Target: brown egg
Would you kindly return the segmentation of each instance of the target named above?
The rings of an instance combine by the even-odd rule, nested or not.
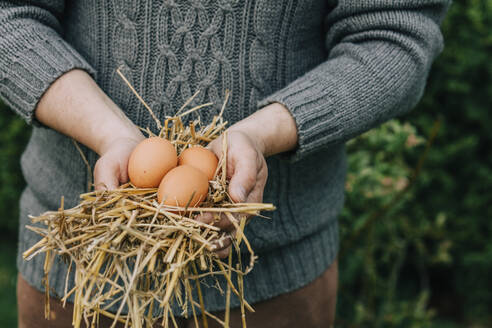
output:
[[[188,205],[188,207],[197,207],[206,199],[208,192],[208,181],[206,175],[198,169],[188,165],[180,165],[168,172],[159,185],[158,194],[158,202],[160,203],[164,200],[165,205],[177,206],[184,207]]]
[[[218,159],[215,154],[211,151],[207,149],[200,147],[192,147],[184,150],[180,155],[178,159],[178,165],[189,165],[194,167],[200,170],[206,174],[208,180],[212,180],[214,176],[218,163]]]
[[[153,188],[158,187],[162,179],[166,174],[168,172],[177,165],[177,154],[173,144],[164,138],[156,137],[152,137],[141,141],[133,151],[130,156],[128,166],[128,173],[130,180],[136,187],[143,188]]]

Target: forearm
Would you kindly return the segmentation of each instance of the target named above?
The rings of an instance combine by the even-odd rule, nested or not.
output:
[[[449,4],[448,0],[425,1],[419,0],[397,1],[341,1],[329,14],[326,21],[327,25],[326,45],[329,57],[325,61],[260,101],[260,106],[276,102],[283,104],[293,116],[297,127],[298,145],[288,160],[297,161],[317,152],[339,146],[348,140],[390,119],[405,113],[415,106],[422,95],[431,64],[442,49],[443,43],[439,25]]]
[[[239,130],[254,138],[259,144],[259,146],[265,157],[292,150],[297,146],[298,137],[296,124],[294,119],[288,110],[282,105],[278,103],[273,103],[259,110],[248,117],[231,126],[229,130]]]
[[[142,134],[134,124],[130,121],[116,104],[104,93],[87,73],[81,70],[72,70],[55,81],[41,98],[35,110],[35,117],[43,124],[73,138],[101,155],[114,140],[124,138],[138,140],[142,138]]]

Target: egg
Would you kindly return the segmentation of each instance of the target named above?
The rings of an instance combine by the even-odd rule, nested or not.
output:
[[[208,192],[208,180],[206,175],[201,171],[189,165],[180,165],[168,172],[162,180],[158,189],[158,202],[167,205],[183,207],[197,207],[206,199]]]
[[[151,137],[140,142],[135,148],[130,156],[128,166],[128,172],[129,178],[133,185],[140,188],[153,188],[158,187],[165,174],[177,165],[177,154],[175,148],[171,142],[163,138],[157,137]]]
[[[211,151],[207,149],[200,147],[192,147],[184,150],[180,155],[178,159],[178,165],[189,165],[198,169],[206,174],[208,180],[212,180],[214,176],[218,163],[218,159],[215,154]]]

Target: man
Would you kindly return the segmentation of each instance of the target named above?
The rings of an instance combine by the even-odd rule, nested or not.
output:
[[[37,241],[37,237],[23,227],[28,223],[27,215],[57,208],[60,197],[65,196],[67,206],[75,206],[79,194],[85,191],[88,177],[84,165],[69,137],[85,145],[84,151],[94,169],[94,185],[114,188],[127,180],[127,163],[130,152],[143,137],[136,126],[155,128],[148,114],[114,73],[118,66],[161,119],[172,114],[197,90],[203,91],[197,102],[213,102],[220,104],[226,89],[232,90],[232,97],[224,116],[231,124],[228,142],[231,172],[230,194],[235,201],[259,202],[263,199],[278,206],[272,220],[252,219],[245,232],[261,260],[245,279],[246,299],[255,305],[256,312],[248,316],[249,327],[329,326],[333,322],[336,296],[338,236],[337,216],[342,206],[345,169],[344,142],[386,120],[410,110],[420,99],[431,64],[443,47],[439,25],[449,4],[448,0],[366,0],[362,1],[334,0],[275,0],[141,1],[136,0],[82,1],[41,0],[37,1],[0,1],[0,90],[3,100],[28,122],[34,125],[31,139],[21,161],[27,185],[22,197],[19,239],[19,254]],[[18,290],[20,327],[67,327],[70,323],[70,307],[65,310],[56,305],[50,322],[42,320],[42,257],[26,263],[18,256],[19,277]],[[62,262],[56,262],[50,284],[58,295],[62,294],[66,267]],[[211,288],[203,292],[208,311],[224,310],[224,298]],[[214,113],[200,112],[202,120],[207,122]],[[233,313],[233,326],[239,326],[240,315]],[[226,222],[218,222],[222,229],[231,229]],[[194,325],[183,319],[183,327]],[[218,250],[221,257],[228,249]],[[206,222],[210,217],[198,217]]]

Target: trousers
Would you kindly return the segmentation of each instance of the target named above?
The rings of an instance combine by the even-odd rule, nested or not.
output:
[[[270,327],[275,328],[299,327],[308,328],[318,328],[331,327],[334,322],[338,281],[338,264],[336,260],[323,274],[304,287],[289,293],[278,296],[266,301],[259,302],[253,305],[255,312],[250,313],[246,310],[246,320],[248,328]],[[44,316],[44,302],[45,294],[29,285],[19,273],[17,285],[18,315],[19,328],[64,328],[71,327],[73,304],[67,303],[65,309],[59,300],[52,297],[50,301],[50,320],[46,320]],[[230,314],[230,328],[242,328],[241,309],[231,309]],[[193,319],[177,318],[178,328],[197,328]],[[111,326],[113,320],[100,316],[99,328],[107,328]],[[221,327],[218,323],[208,318],[208,328]],[[222,319],[224,318],[224,312],[212,313]],[[201,317],[197,325],[202,328]],[[154,327],[163,327],[158,324]],[[119,328],[125,325],[117,325]]]

